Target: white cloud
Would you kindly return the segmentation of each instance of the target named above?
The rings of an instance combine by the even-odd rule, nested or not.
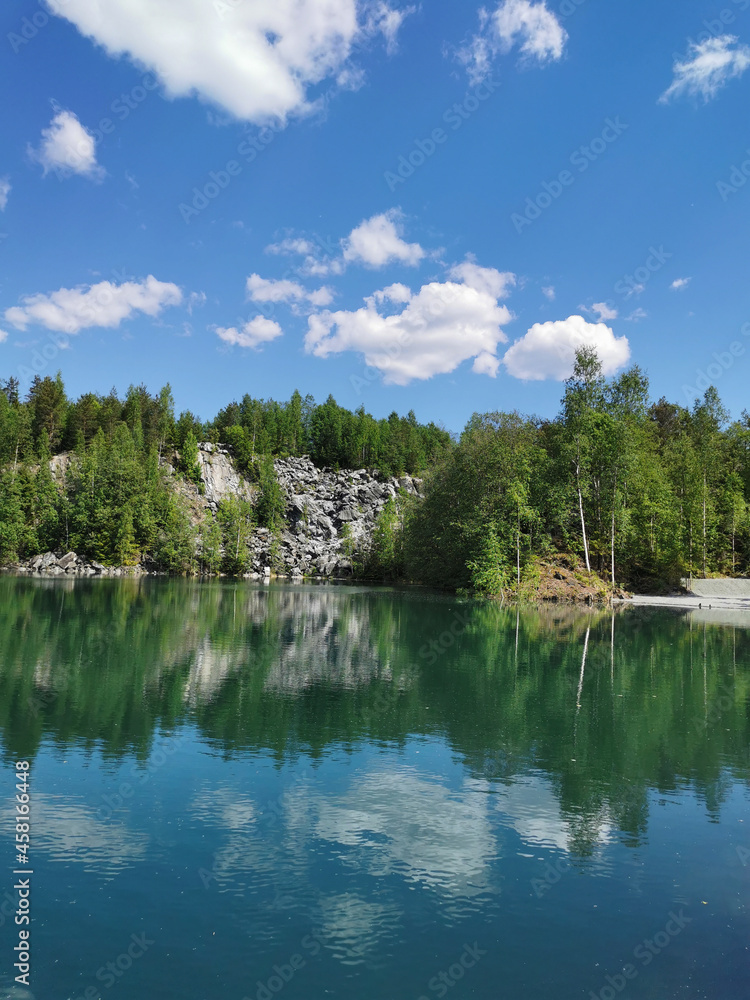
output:
[[[617,309],[611,307],[606,303],[603,302],[599,303],[594,303],[591,308],[591,311],[595,313],[599,321],[609,321],[617,319],[619,314]]]
[[[261,302],[272,302],[307,301],[316,306],[328,306],[333,300],[333,295],[330,289],[324,286],[311,292],[307,291],[298,283],[285,279],[278,280],[261,278],[256,272],[248,277],[246,284],[248,296],[252,301]]]
[[[365,23],[367,34],[382,34],[386,42],[386,48],[389,53],[393,53],[397,47],[397,35],[406,17],[417,11],[415,6],[411,6],[402,10],[390,8],[386,2],[378,2],[368,10]]]
[[[469,259],[451,268],[448,276],[455,279],[480,292],[485,292],[497,299],[505,299],[510,293],[510,289],[516,284],[516,275],[510,272],[500,272],[492,268],[484,268]]]
[[[625,317],[626,321],[633,322],[637,322],[643,319],[647,318],[648,314],[645,309],[638,307],[640,308],[635,309],[631,314]]]
[[[478,83],[489,75],[493,58],[499,53],[506,54],[518,44],[521,53],[528,61],[535,60],[542,63],[561,59],[568,35],[553,12],[547,7],[546,0],[535,2],[528,0],[503,0],[492,13],[480,8],[480,32],[459,53],[459,60],[466,65],[472,82]]]
[[[325,312],[311,316],[305,342],[306,352],[322,357],[347,351],[362,352],[368,365],[382,372],[386,384],[404,385],[415,379],[428,379],[434,375],[451,372],[466,360],[475,359],[474,371],[492,375],[497,371],[496,347],[508,340],[501,327],[512,319],[511,313],[488,288],[493,287],[504,296],[513,276],[488,269],[476,268],[476,272],[482,272],[481,280],[472,272],[475,283],[485,286],[477,289],[465,281],[431,282],[414,294],[402,284],[391,285],[367,298],[364,307],[356,311]]]
[[[29,156],[42,165],[45,175],[51,171],[57,171],[63,175],[78,174],[98,181],[104,177],[105,171],[96,162],[95,137],[83,127],[74,113],[69,111],[59,111],[54,116],[49,127],[42,130],[42,141],[38,148],[29,147]]]
[[[202,307],[206,303],[207,299],[206,293],[202,292],[191,292],[188,297],[187,310],[191,316],[194,308]]]
[[[562,381],[572,375],[576,350],[584,346],[595,348],[602,362],[603,373],[610,376],[628,362],[630,355],[630,348],[626,337],[616,338],[612,330],[602,323],[591,324],[582,317],[573,315],[566,320],[536,324],[506,352],[503,362],[510,375],[523,380],[538,380],[553,379]]]
[[[7,331],[1,330],[0,331],[0,343],[1,343],[7,340],[8,336],[8,335]]]
[[[310,241],[303,238],[299,238],[289,237],[276,244],[271,244],[266,247],[264,252],[277,255],[309,255],[315,252],[315,245]]]
[[[316,105],[307,100],[307,89],[328,79],[347,78],[356,73],[349,61],[355,46],[381,34],[392,50],[401,22],[409,11],[392,11],[386,3],[373,4],[367,0],[275,0],[270,4],[251,0],[92,0],[67,0],[64,6],[55,5],[54,12],[75,24],[81,33],[103,46],[112,57],[125,55],[156,73],[170,97],[198,96],[240,119],[257,122],[286,119],[289,114],[310,112]]]
[[[738,37],[730,35],[716,36],[698,44],[691,42],[685,59],[676,59],[673,66],[674,78],[670,86],[659,98],[660,103],[666,103],[672,98],[686,95],[703,98],[705,103],[717,95],[730,79],[741,76],[750,66],[750,47],[738,44]]]
[[[2,211],[6,208],[11,187],[8,177],[0,177],[0,211]]]
[[[671,283],[670,288],[671,290],[680,291],[686,289],[691,282],[692,278],[689,277],[685,278],[681,278],[677,279]]]
[[[108,281],[88,286],[81,286],[71,289],[62,288],[52,293],[27,296],[22,301],[23,305],[5,310],[5,319],[18,329],[25,330],[29,324],[39,325],[51,330],[75,334],[82,329],[94,327],[114,328],[137,311],[155,317],[167,306],[181,304],[183,294],[177,285],[159,281],[151,275],[141,281],[129,281],[118,285]]]
[[[556,296],[555,288],[552,286],[546,286],[542,288],[542,292],[546,298],[550,301],[554,301]]]
[[[313,241],[304,236],[290,236],[265,248],[265,253],[289,256],[301,256],[305,259],[296,271],[303,277],[317,277],[342,274],[350,264],[362,265],[375,269],[395,263],[400,263],[409,266],[416,266],[429,254],[417,243],[407,243],[403,237],[403,214],[399,208],[393,208],[364,220],[345,237],[337,240],[317,238]]]
[[[282,336],[283,332],[279,324],[262,316],[257,316],[244,324],[240,330],[236,328],[215,328],[216,335],[227,344],[256,349],[263,344]]]
[[[374,216],[358,225],[343,242],[343,256],[345,261],[365,264],[370,267],[379,268],[396,261],[412,266],[417,266],[425,256],[425,251],[418,243],[408,244],[402,238],[401,212],[397,209],[392,209],[384,213]]]

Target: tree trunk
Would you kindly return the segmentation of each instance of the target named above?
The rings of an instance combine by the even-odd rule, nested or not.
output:
[[[707,485],[705,472],[704,470],[703,493],[703,578],[706,579],[706,489]]]
[[[589,573],[591,569],[590,564],[589,551],[586,532],[582,495],[579,481],[578,486],[578,494],[580,515],[581,521],[583,542],[587,569]]]
[[[521,579],[520,558],[520,512],[519,510],[517,525],[517,587],[520,592]]]
[[[613,490],[611,528],[611,582],[614,590],[615,585],[615,514],[616,502],[617,480],[617,470],[615,470],[615,476]]]

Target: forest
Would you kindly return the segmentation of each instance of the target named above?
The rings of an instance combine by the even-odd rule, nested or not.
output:
[[[638,366],[607,380],[595,352],[582,348],[564,388],[558,415],[550,419],[505,412],[474,414],[457,440],[435,423],[419,424],[414,413],[377,420],[362,408],[349,412],[329,397],[322,405],[296,391],[286,404],[245,395],[204,424],[188,410],[176,416],[169,384],[154,395],[143,385],[129,389],[124,399],[90,393],[69,401],[61,377],[36,377],[24,399],[14,378],[0,384],[0,564],[49,550],[66,549],[110,565],[142,563],[173,573],[242,573],[247,566],[228,538],[246,538],[258,525],[281,531],[285,504],[274,474],[272,458],[309,455],[319,467],[371,469],[383,476],[410,474],[423,477],[423,498],[400,497],[385,507],[368,550],[353,553],[356,575],[487,594],[516,593],[533,584],[540,561],[563,552],[607,582],[642,590],[674,587],[684,575],[747,575],[750,561],[750,414],[732,421],[713,386],[689,408],[650,396],[648,377]],[[254,506],[234,499],[196,527],[174,482],[175,475],[201,486],[196,454],[199,440],[225,444],[239,468],[258,488]],[[70,458],[53,478],[49,459],[63,452]]]

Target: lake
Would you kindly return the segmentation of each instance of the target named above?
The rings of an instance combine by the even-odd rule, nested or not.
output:
[[[0,586],[1,893],[0,991],[14,997],[208,1000],[489,998],[746,998],[750,934],[750,630],[660,610],[516,609],[406,589],[146,580],[48,581],[1,577]],[[16,760],[30,763],[30,988],[14,983],[17,860],[14,850]]]

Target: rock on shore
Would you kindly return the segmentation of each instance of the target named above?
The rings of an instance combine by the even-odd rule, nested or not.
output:
[[[22,561],[8,568],[23,574],[47,576],[78,576],[83,577],[106,576],[116,577],[125,576],[137,576],[146,572],[144,568],[140,566],[107,567],[95,561],[87,561],[72,551],[61,556],[51,552],[37,555],[27,560]]]

